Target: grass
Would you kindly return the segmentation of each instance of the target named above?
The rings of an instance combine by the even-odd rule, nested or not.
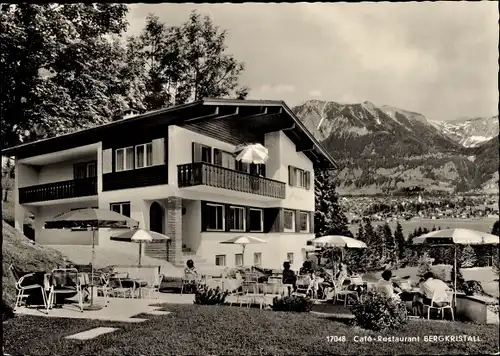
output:
[[[129,355],[152,355],[165,354],[188,355],[233,354],[244,355],[267,354],[277,355],[294,354],[442,354],[477,354],[499,352],[498,325],[479,325],[451,322],[412,320],[403,330],[380,333],[371,332],[336,321],[310,314],[298,314],[232,307],[185,305],[164,305],[164,309],[174,313],[166,316],[137,316],[149,318],[147,322],[136,324],[116,323],[74,319],[62,319],[26,316],[13,319],[4,324],[4,347],[8,354],[41,354],[66,355],[70,354]],[[86,341],[65,340],[66,336],[99,326],[117,327],[121,330]],[[393,336],[421,336],[420,342],[389,343],[385,342],[360,343],[353,341],[354,336],[366,336],[377,337],[378,335]],[[480,342],[444,342],[434,343],[422,341],[425,335],[464,335],[480,337]],[[345,337],[346,342],[328,342],[328,336]]]

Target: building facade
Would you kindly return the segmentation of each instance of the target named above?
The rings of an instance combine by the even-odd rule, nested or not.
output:
[[[279,268],[285,260],[290,260],[295,269],[304,261],[306,241],[314,237],[314,168],[335,169],[335,163],[284,103],[279,101],[204,100],[147,113],[66,135],[9,148],[2,155],[16,157],[15,185],[16,207],[16,227],[21,229],[27,213],[35,216],[35,241],[44,245],[91,244],[92,239],[88,231],[76,231],[45,229],[45,222],[56,215],[69,210],[90,207],[113,210],[139,221],[140,227],[166,234],[172,239],[169,244],[148,244],[145,250],[146,255],[182,266],[187,259],[212,265],[233,267],[242,264],[241,246],[219,243],[237,235],[249,235],[262,238],[266,243],[246,246],[244,265],[259,265],[266,268]],[[269,150],[269,159],[264,166],[237,162],[233,153],[238,144],[261,143]],[[111,249],[116,242],[109,238],[117,229],[99,229],[97,245]]]

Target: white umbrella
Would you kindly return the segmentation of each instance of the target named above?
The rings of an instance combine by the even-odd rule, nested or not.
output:
[[[241,145],[236,148],[234,152],[237,155],[236,160],[245,163],[262,164],[266,163],[269,157],[268,153],[268,149],[261,144],[247,144],[245,145]]]
[[[457,270],[457,252],[456,245],[474,245],[495,244],[499,244],[499,236],[493,235],[491,234],[473,230],[457,228],[447,229],[434,231],[415,238],[414,237],[413,244],[418,245],[424,244],[439,245],[453,245],[454,247],[454,293],[455,307],[456,305]]]
[[[149,243],[161,241],[167,241],[171,239],[168,236],[155,232],[143,229],[132,229],[134,230],[129,230],[122,233],[117,234],[111,237],[111,240],[126,241],[134,242],[139,243],[139,260],[138,265],[141,266],[142,250],[142,243]]]
[[[242,256],[243,254],[242,261],[243,266],[244,264],[244,255],[245,249],[247,244],[252,244],[267,243],[266,241],[255,237],[242,235],[244,236],[238,236],[225,241],[221,242],[221,244],[238,244],[242,245]]]
[[[367,248],[367,245],[363,242],[350,237],[339,235],[328,235],[320,237],[310,240],[314,244],[320,244],[348,248]]]

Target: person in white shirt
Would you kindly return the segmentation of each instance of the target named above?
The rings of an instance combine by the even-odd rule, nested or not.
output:
[[[448,294],[451,290],[447,284],[441,280],[434,278],[433,272],[426,272],[423,277],[424,281],[420,285],[419,298],[413,302],[418,309],[420,313],[424,305],[431,305],[431,302],[434,298],[434,305],[440,307],[447,305],[449,303],[449,299]]]
[[[389,270],[385,270],[382,274],[382,278],[378,283],[376,289],[378,293],[388,298],[393,298],[397,299],[399,298],[398,294],[402,292],[401,291],[397,286],[396,288],[391,280],[392,278],[392,272]]]

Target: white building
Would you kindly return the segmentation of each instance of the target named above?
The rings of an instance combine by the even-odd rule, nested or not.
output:
[[[172,239],[168,249],[166,244],[149,244],[144,254],[167,261],[182,266],[187,259],[209,264],[232,267],[241,264],[241,247],[219,243],[236,235],[248,234],[265,239],[267,243],[246,246],[245,262],[278,269],[285,260],[293,260],[293,268],[299,268],[304,258],[306,241],[313,237],[314,187],[314,168],[336,168],[335,162],[282,101],[220,100],[207,99],[147,113],[73,133],[5,149],[3,155],[16,157],[15,213],[16,227],[21,229],[25,214],[32,213],[35,217],[35,241],[43,245],[91,244],[90,232],[44,229],[45,222],[56,215],[69,210],[90,207],[114,210],[139,221],[141,227],[166,234]],[[238,144],[259,142],[268,148],[270,157],[266,165],[247,165],[236,161],[232,153]],[[109,249],[119,243],[109,238],[115,231],[100,228],[97,244]],[[138,246],[130,244],[135,254]]]

